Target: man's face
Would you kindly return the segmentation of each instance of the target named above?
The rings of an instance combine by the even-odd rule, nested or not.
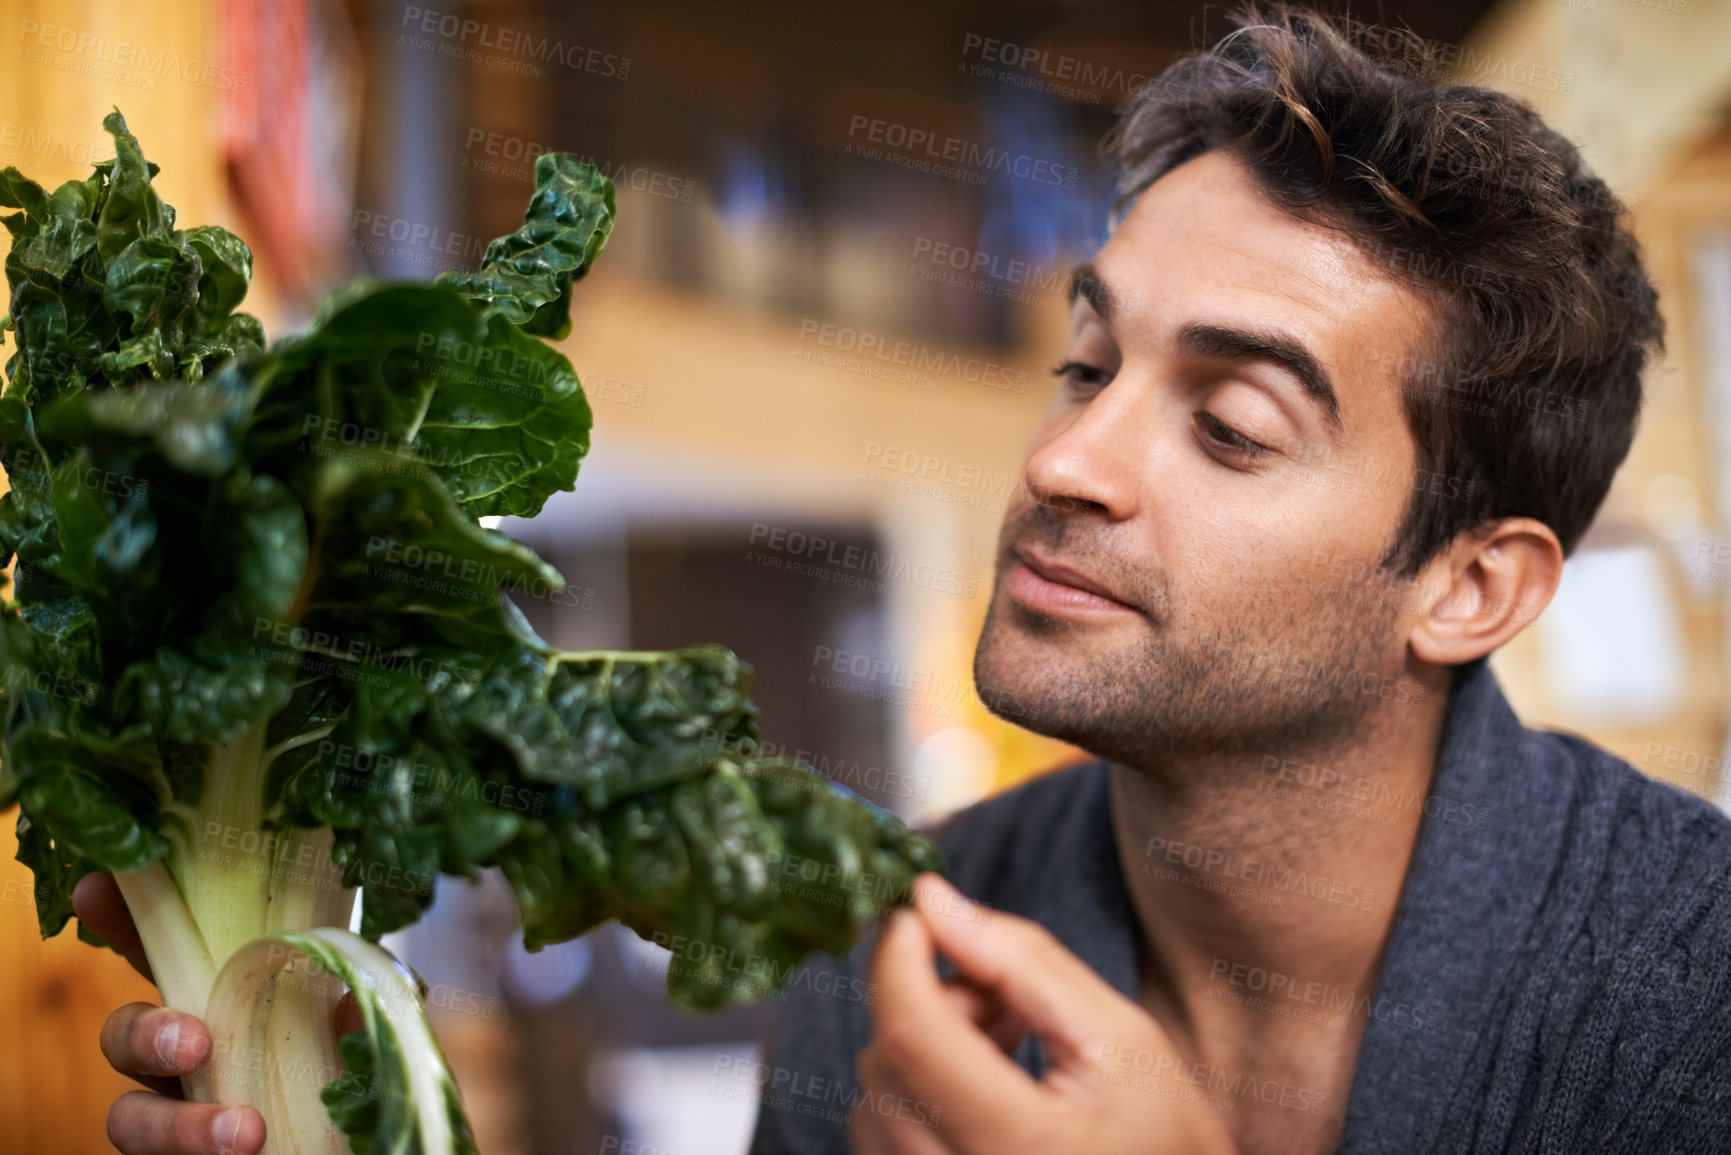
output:
[[[1299,221],[1264,200],[1239,161],[1215,151],[1181,165],[1146,189],[1080,281],[1064,375],[1030,442],[1025,486],[1005,516],[994,589],[974,666],[982,699],[1013,721],[1129,765],[1171,752],[1271,751],[1346,741],[1404,669],[1410,585],[1378,570],[1412,494],[1415,453],[1392,366],[1423,348],[1432,313],[1420,297],[1383,274],[1336,231]]]

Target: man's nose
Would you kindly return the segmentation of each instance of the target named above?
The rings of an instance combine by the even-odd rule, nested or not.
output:
[[[1153,435],[1146,427],[1145,411],[1139,413],[1130,388],[1120,379],[1099,392],[1070,422],[1032,450],[1024,470],[1030,497],[1039,503],[1064,513],[1094,512],[1119,521],[1134,515],[1148,445]]]

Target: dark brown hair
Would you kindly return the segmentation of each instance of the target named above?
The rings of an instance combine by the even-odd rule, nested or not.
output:
[[[1641,373],[1650,350],[1662,348],[1662,320],[1620,202],[1565,138],[1548,128],[1529,105],[1483,87],[1448,84],[1439,74],[1444,48],[1413,35],[1277,4],[1251,4],[1232,15],[1233,29],[1208,50],[1181,57],[1132,100],[1104,145],[1120,163],[1119,212],[1157,178],[1202,153],[1223,149],[1246,164],[1270,201],[1300,218],[1342,229],[1369,258],[1420,291],[1434,306],[1435,324],[1423,343],[1430,352],[1396,368],[1418,457],[1419,480],[1384,564],[1410,576],[1460,534],[1505,517],[1529,516],[1547,524],[1570,552],[1589,526],[1631,444],[1641,402]]]

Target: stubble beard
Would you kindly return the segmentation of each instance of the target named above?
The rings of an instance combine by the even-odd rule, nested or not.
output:
[[[1384,678],[1400,674],[1391,643],[1405,585],[1393,578],[1373,579],[1358,590],[1288,584],[1279,591],[1257,590],[1235,604],[1220,604],[1199,621],[1163,574],[1138,573],[1113,554],[1098,532],[1035,506],[1006,520],[993,590],[974,661],[974,678],[982,700],[992,712],[1024,728],[1070,743],[1111,761],[1150,769],[1173,760],[1259,753],[1282,755],[1348,746],[1365,737],[1367,718],[1380,704]],[[1133,637],[1103,646],[1097,629],[1072,619],[1033,610],[1002,594],[1003,576],[1016,561],[1015,545],[1032,541],[1119,591],[1135,591],[1136,604],[1149,612],[1133,621]]]

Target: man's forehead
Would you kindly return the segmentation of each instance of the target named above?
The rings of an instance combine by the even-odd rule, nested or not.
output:
[[[1121,253],[1132,279],[1136,265],[1152,265],[1164,276],[1176,272],[1163,257],[1183,257],[1184,270],[1224,280],[1244,279],[1255,289],[1291,297],[1296,302],[1325,306],[1353,305],[1353,299],[1341,302],[1340,289],[1351,286],[1364,296],[1408,290],[1364,254],[1343,229],[1303,219],[1272,202],[1257,185],[1248,167],[1228,153],[1214,150],[1179,166],[1143,190],[1094,262],[1105,276],[1121,276],[1116,266]]]
[[[1290,332],[1347,382],[1417,351],[1431,327],[1432,307],[1419,293],[1368,258],[1344,230],[1299,218],[1269,201],[1240,160],[1214,151],[1181,165],[1145,189],[1082,275],[1093,283],[1077,293],[1092,304],[1102,296],[1112,308],[1111,324],[1121,341],[1168,333],[1196,318],[1275,325]]]

